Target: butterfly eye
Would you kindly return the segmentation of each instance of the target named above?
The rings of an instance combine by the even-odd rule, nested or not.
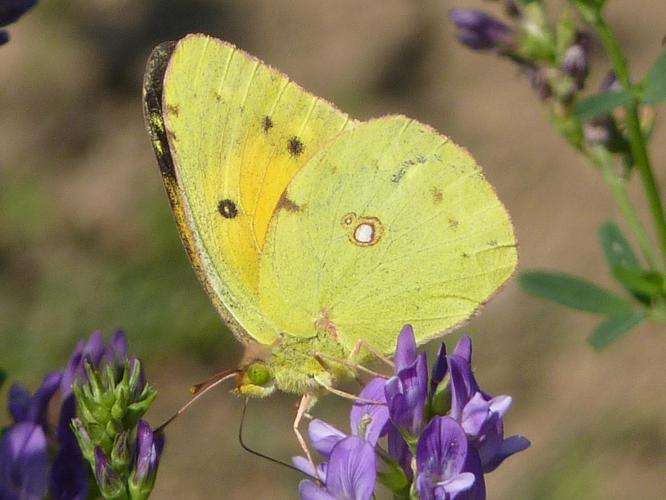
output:
[[[229,199],[225,199],[220,201],[218,205],[218,211],[224,218],[231,219],[235,218],[238,214],[238,210],[235,203]]]

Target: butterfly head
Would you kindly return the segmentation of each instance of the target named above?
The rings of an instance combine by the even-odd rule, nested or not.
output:
[[[262,360],[256,360],[249,363],[246,367],[242,369],[237,391],[240,395],[252,397],[266,397],[272,394],[276,390],[275,381],[270,364]]]

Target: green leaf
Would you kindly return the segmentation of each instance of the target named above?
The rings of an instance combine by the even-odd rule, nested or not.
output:
[[[622,233],[618,225],[611,221],[608,221],[600,226],[599,231],[599,239],[610,269],[620,266],[630,268],[641,268],[638,258],[632,249],[629,243]]]
[[[519,284],[526,291],[545,299],[553,301],[561,305],[575,309],[605,315],[617,315],[631,310],[631,306],[620,297],[590,282],[580,278],[562,273],[541,271],[530,271],[522,274],[519,278]]]
[[[606,347],[623,336],[640,323],[646,316],[645,312],[630,311],[619,315],[612,316],[598,326],[588,340],[594,349],[599,351]]]
[[[633,94],[624,90],[619,91],[611,91],[603,92],[592,95],[577,102],[575,108],[575,113],[578,118],[584,121],[588,121],[598,117],[610,114],[615,108],[625,106],[631,102],[634,98]]]
[[[607,222],[599,228],[599,239],[612,274],[619,283],[640,301],[647,305],[651,303],[652,298],[664,295],[664,276],[657,272],[643,271],[639,260],[618,226],[612,222]]]
[[[642,102],[649,104],[655,104],[666,100],[666,50],[659,57],[642,82],[643,91],[642,98]]]
[[[0,368],[0,387],[1,389],[3,385],[7,378],[7,373],[4,369]]]
[[[574,3],[578,4],[579,6],[583,6],[597,9],[601,9],[603,6],[605,2],[605,0],[574,0]]]
[[[663,296],[664,288],[664,277],[661,273],[641,270],[633,267],[616,266],[612,270],[614,277],[621,283],[631,292],[639,295],[638,298],[643,295],[651,299],[656,297]]]

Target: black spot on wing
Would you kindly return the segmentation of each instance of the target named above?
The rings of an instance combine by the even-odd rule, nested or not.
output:
[[[273,128],[274,124],[272,120],[269,116],[265,116],[263,119],[262,124],[263,131],[266,133],[272,128]]]
[[[294,136],[288,140],[287,148],[291,156],[294,157],[300,156],[304,152],[305,147],[302,141],[298,137]]]
[[[223,217],[227,219],[231,219],[235,218],[238,214],[238,210],[236,204],[232,200],[228,199],[224,199],[219,202],[218,207],[218,211]]]

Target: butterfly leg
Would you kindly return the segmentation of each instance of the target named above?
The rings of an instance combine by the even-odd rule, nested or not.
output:
[[[396,366],[394,365],[393,361],[373,346],[363,339],[359,339],[356,343],[353,349],[350,354],[350,359],[356,358],[359,354],[362,348],[366,348],[371,353],[386,364],[392,369]]]
[[[323,383],[318,381],[319,385],[325,389],[333,394],[343,398],[351,400],[355,402],[369,404],[375,404],[384,405],[385,403],[381,401],[371,400],[359,397],[355,395],[345,392]]]
[[[329,370],[330,367],[328,362],[326,361],[327,359],[335,363],[341,364],[350,368],[361,371],[369,375],[374,377],[378,377],[387,378],[386,376],[357,363],[347,360],[340,359],[324,353],[315,353],[314,357],[317,361],[325,370]]]
[[[309,393],[302,396],[300,401],[295,419],[293,423],[293,430],[299,443],[314,471],[316,479],[320,481],[317,470],[306,442],[301,433],[299,427],[302,420],[312,405],[313,401],[313,397]]]

